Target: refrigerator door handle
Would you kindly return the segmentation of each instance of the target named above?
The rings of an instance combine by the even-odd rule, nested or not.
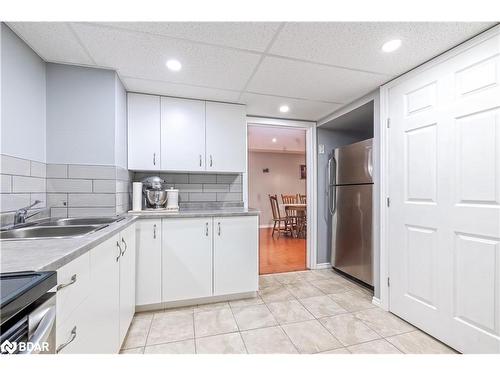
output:
[[[329,183],[328,190],[328,201],[329,211],[331,215],[334,215],[336,208],[336,169],[337,165],[335,157],[332,155],[328,162],[328,179]],[[332,164],[334,169],[332,174]]]

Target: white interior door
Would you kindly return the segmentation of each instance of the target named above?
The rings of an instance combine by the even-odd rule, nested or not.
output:
[[[500,353],[500,58],[500,39],[497,35],[417,75],[412,76],[389,90],[389,116],[391,120],[389,139],[389,190],[391,201],[389,212],[389,228],[390,310],[403,318],[463,353]]]

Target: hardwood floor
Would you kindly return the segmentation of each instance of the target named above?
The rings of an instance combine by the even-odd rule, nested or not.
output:
[[[306,240],[288,237],[283,235],[278,239],[276,234],[273,240],[271,236],[272,228],[260,228],[259,261],[259,274],[265,274],[306,270]]]

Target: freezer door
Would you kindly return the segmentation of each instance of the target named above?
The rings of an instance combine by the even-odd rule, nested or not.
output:
[[[372,239],[372,184],[364,185],[336,186],[336,209],[332,218],[332,240],[331,251],[332,257],[331,262],[334,267],[368,284],[373,286],[373,273],[372,266],[373,262]]]
[[[334,183],[338,185],[360,184],[373,182],[372,178],[373,160],[372,139],[363,141],[339,148],[334,150],[334,158],[336,163]]]

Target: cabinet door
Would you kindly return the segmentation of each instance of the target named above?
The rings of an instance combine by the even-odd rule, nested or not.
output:
[[[162,256],[161,251],[161,219],[141,219],[136,222],[136,306],[161,303],[162,299],[161,290],[161,278],[162,266],[161,262]]]
[[[241,216],[239,217],[214,217],[214,295],[219,295],[257,291],[258,289],[258,216]]]
[[[135,312],[135,278],[136,274],[135,270],[136,252],[135,248],[136,244],[135,237],[135,224],[133,224],[121,231],[119,240],[122,251],[119,262],[120,264],[120,283],[119,287],[120,291],[120,301],[119,340],[120,346],[125,337]]]
[[[245,106],[224,103],[206,102],[206,155],[207,171],[228,172],[244,172],[246,169],[246,162],[247,148],[246,113]]]
[[[161,97],[161,167],[163,170],[176,171],[205,171],[205,101],[170,98]]]
[[[163,219],[162,227],[163,275],[162,279],[163,287],[163,298],[164,302],[211,296],[212,292],[212,218],[183,218],[181,219]]]
[[[91,292],[89,297],[88,314],[92,319],[93,323],[90,335],[94,353],[99,354],[113,354],[118,352],[120,348],[119,341],[119,279],[120,281],[119,268],[120,252],[117,245],[120,238],[117,233],[115,236],[97,246],[90,251],[91,273]]]
[[[160,143],[160,97],[151,95],[138,94],[128,93],[128,169],[135,170],[160,170],[160,154],[161,150]]]

